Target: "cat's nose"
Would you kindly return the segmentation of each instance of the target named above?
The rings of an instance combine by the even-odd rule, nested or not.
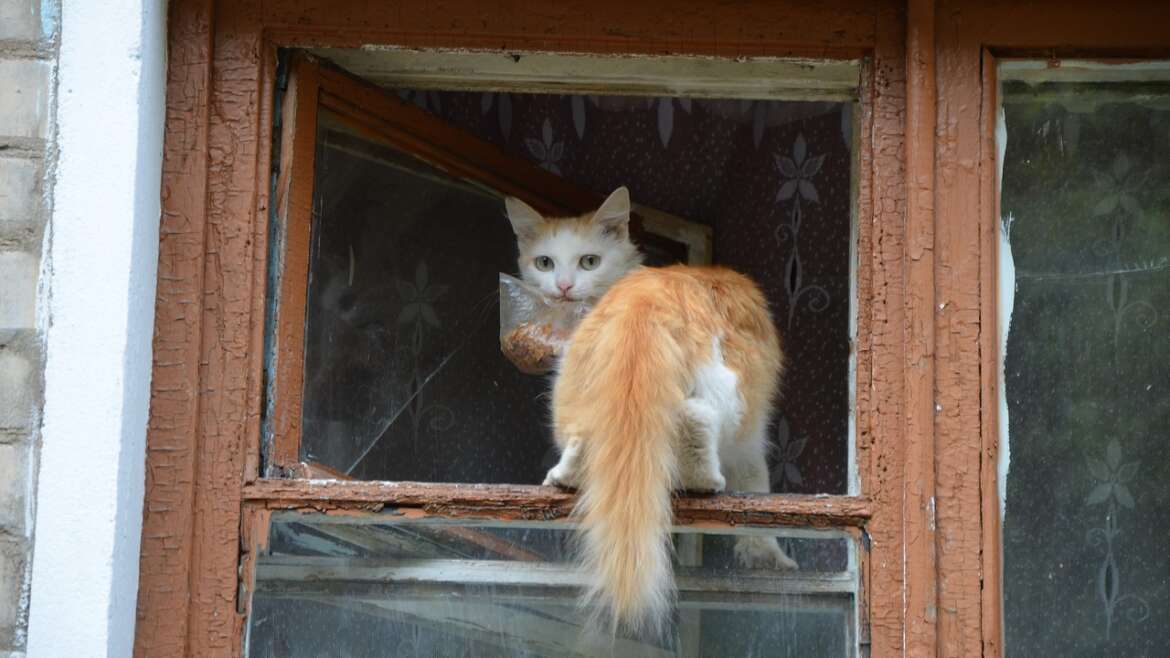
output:
[[[574,284],[570,282],[557,282],[557,286],[563,294],[568,293],[569,290],[571,290]]]

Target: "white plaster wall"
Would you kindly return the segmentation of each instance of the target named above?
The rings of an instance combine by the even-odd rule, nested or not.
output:
[[[62,5],[57,97],[58,165],[45,262],[42,304],[47,311],[45,398],[37,494],[28,655],[40,658],[132,655],[144,481],[145,438],[148,410],[158,237],[165,80],[165,0],[66,0]]]

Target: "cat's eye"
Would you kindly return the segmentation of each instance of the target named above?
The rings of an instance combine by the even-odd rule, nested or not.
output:
[[[534,266],[540,271],[544,272],[551,271],[554,267],[554,263],[551,257],[545,256],[539,256],[534,259]]]
[[[579,261],[580,267],[585,270],[593,270],[597,268],[601,261],[601,257],[598,255],[588,254],[581,257]]]

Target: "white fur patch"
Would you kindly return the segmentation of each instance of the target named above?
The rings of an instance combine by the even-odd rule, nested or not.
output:
[[[715,411],[720,443],[731,441],[739,432],[744,412],[744,403],[738,388],[738,376],[726,366],[722,355],[721,342],[718,338],[712,338],[712,358],[696,369],[691,398],[701,400],[707,406]]]

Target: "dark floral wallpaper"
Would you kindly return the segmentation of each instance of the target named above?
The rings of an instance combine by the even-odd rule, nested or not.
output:
[[[788,367],[780,410],[772,435],[777,448],[772,487],[778,491],[843,493],[846,487],[849,332],[852,109],[848,104],[768,101],[439,92],[400,92],[403,96],[442,118],[601,195],[626,184],[636,202],[714,227],[715,261],[749,274],[764,287],[784,341]]]

